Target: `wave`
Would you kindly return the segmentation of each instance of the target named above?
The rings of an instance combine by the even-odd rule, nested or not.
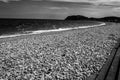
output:
[[[105,23],[101,23],[101,24],[89,26],[82,26],[71,28],[62,28],[49,30],[42,30],[30,31],[26,31],[21,33],[17,33],[12,35],[1,35],[0,38],[4,38],[13,37],[25,35],[37,34],[49,32],[53,32],[64,31],[69,30],[83,28],[87,28],[94,27],[103,26],[107,24]]]

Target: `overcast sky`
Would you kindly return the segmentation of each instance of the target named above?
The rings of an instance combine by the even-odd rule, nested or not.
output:
[[[71,15],[83,15],[89,17],[97,17],[114,16],[119,16],[120,18],[120,0],[0,0],[0,18],[32,18],[49,19],[63,19],[68,16]]]

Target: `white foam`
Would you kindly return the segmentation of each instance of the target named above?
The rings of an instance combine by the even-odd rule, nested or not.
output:
[[[84,28],[97,27],[106,25],[106,23],[101,23],[101,24],[89,26],[82,26],[71,28],[62,28],[50,30],[43,30],[31,31],[27,31],[29,34],[18,34],[10,35],[6,35],[0,36],[0,38],[14,37],[19,36],[25,35],[38,34],[48,32],[53,32],[62,31],[74,29]],[[30,32],[31,33],[29,33],[29,32]]]

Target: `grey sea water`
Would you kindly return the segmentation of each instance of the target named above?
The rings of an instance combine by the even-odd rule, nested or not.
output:
[[[99,23],[95,21],[72,21],[60,20],[56,20],[40,19],[9,19],[5,18],[7,19],[0,19],[0,36],[7,35],[22,34],[30,34],[31,32],[40,30],[42,31],[47,30],[62,29],[69,28],[73,28],[79,26],[85,26],[97,24]]]

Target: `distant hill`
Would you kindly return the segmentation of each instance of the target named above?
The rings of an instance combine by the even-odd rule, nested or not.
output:
[[[120,23],[120,17],[111,16],[100,18],[92,18],[94,17],[89,18],[85,16],[79,15],[72,15],[67,17],[66,16],[65,20],[85,20],[96,21],[100,21],[109,22],[113,22]]]
[[[81,15],[71,15],[73,16],[69,16],[64,20],[85,20],[89,18]]]

